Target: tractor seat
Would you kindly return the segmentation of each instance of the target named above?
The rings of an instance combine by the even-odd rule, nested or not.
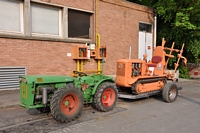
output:
[[[153,56],[151,61],[148,65],[147,63],[148,67],[156,67],[157,64],[162,61],[162,57],[158,56]]]

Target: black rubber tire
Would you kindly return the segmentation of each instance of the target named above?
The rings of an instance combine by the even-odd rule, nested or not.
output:
[[[47,107],[37,108],[37,110],[41,113],[50,113],[50,107],[49,106]]]
[[[164,101],[169,103],[174,102],[177,98],[178,93],[177,86],[176,84],[172,83],[169,83],[165,84],[165,85],[162,92],[162,96]]]
[[[68,84],[55,91],[50,102],[50,107],[53,118],[57,120],[57,121],[64,122],[68,122],[74,120],[80,116],[83,108],[83,103],[84,101],[82,91],[80,90],[71,83]],[[74,95],[77,99],[75,100],[78,100],[78,105],[77,105],[78,107],[76,108],[74,113],[69,115],[66,115],[65,112],[62,111],[61,104],[62,100],[68,95],[70,95],[70,94]]]
[[[106,112],[112,110],[116,105],[116,104],[118,97],[118,92],[117,88],[115,84],[110,82],[105,82],[101,84],[96,91],[95,96],[94,94],[94,99],[91,106],[92,106],[93,109],[103,112]],[[112,92],[111,96],[113,99],[112,104],[109,106],[105,106],[103,102],[102,101],[102,96],[106,90],[107,92],[108,90],[112,91],[111,94]]]

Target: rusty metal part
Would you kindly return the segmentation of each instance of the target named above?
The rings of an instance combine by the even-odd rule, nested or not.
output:
[[[137,94],[138,95],[129,94],[125,94],[120,92],[119,94],[118,92],[118,97],[121,98],[133,99],[137,99],[151,96],[160,94],[161,92],[161,90],[157,90],[159,91],[154,91],[145,93]]]
[[[166,82],[166,79],[164,78],[156,78],[154,79],[148,79],[138,80],[134,85],[133,83],[131,90],[132,88],[132,93],[135,94],[137,94],[149,92],[157,90],[161,90],[164,86]]]

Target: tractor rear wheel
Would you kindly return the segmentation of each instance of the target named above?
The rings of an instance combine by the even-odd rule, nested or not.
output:
[[[162,92],[162,96],[165,102],[166,102],[170,103],[175,101],[177,97],[178,94],[177,85],[173,83],[167,83],[169,84],[165,84],[165,85]]]
[[[62,122],[66,122],[71,121],[75,119],[81,115],[81,112],[83,108],[83,97],[82,92],[71,83],[68,84],[55,91],[50,102],[50,107],[53,118],[57,120],[58,121]]]
[[[111,110],[115,107],[118,97],[118,91],[116,85],[113,83],[107,82],[105,82],[101,84],[96,91],[96,93],[95,93],[93,102],[91,106],[95,109],[102,112],[106,112]]]

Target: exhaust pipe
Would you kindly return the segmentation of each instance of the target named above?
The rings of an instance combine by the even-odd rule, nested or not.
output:
[[[46,107],[47,101],[47,88],[42,88],[42,105],[43,103]]]
[[[46,105],[48,101],[48,93],[51,92],[52,92],[56,89],[53,87],[47,87],[45,88],[41,88],[40,91],[40,95],[36,95],[35,99],[40,100],[41,98],[42,101],[42,105],[43,103],[46,107]]]

